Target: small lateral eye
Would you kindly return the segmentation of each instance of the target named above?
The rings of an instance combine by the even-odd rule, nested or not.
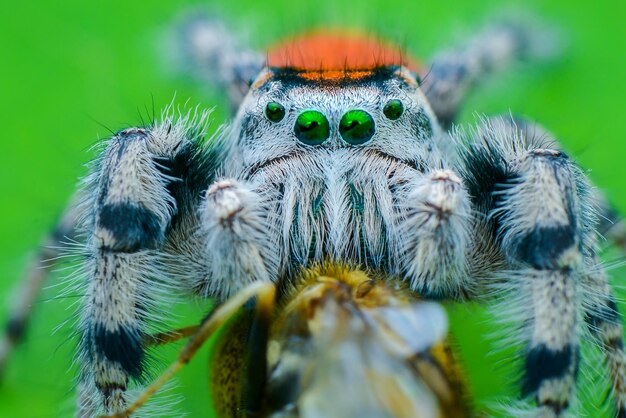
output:
[[[307,145],[319,145],[325,141],[330,135],[330,126],[328,120],[325,115],[318,111],[314,110],[307,110],[298,115],[294,128],[294,132],[299,141]]]
[[[285,108],[280,103],[274,102],[269,102],[266,106],[265,110],[265,114],[268,120],[274,123],[280,122],[284,118],[285,114]]]
[[[375,134],[375,124],[371,115],[365,111],[361,110],[350,110],[341,118],[339,126],[339,131],[343,139],[351,145],[359,145],[368,141]]]
[[[399,119],[402,115],[404,111],[404,105],[400,100],[396,99],[391,99],[393,100],[388,101],[384,107],[383,112],[386,117],[391,120],[395,120]]]

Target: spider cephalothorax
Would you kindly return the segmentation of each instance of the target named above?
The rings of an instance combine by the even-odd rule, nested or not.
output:
[[[422,177],[426,167],[442,166],[437,140],[443,141],[443,135],[414,75],[404,67],[389,66],[366,71],[341,71],[336,79],[321,71],[308,72],[289,69],[269,69],[261,75],[242,104],[235,121],[232,142],[225,160],[225,170],[267,197],[272,218],[268,223],[277,244],[268,250],[277,251],[266,259],[279,261],[270,275],[280,276],[292,268],[328,257],[352,261],[376,268],[384,267],[394,272],[400,272],[397,224],[400,216],[398,205],[406,204],[406,185]],[[279,115],[271,113],[273,108],[280,108]]]
[[[537,42],[531,29],[509,24],[491,27],[459,49],[436,56],[421,82],[419,69],[382,43],[352,34],[315,33],[289,42],[265,56],[249,51],[238,52],[220,24],[195,20],[184,27],[184,46],[203,72],[224,85],[238,111],[231,127],[204,144],[202,118],[165,116],[162,122],[145,128],[124,130],[111,139],[85,184],[82,214],[88,258],[84,265],[88,281],[81,323],[81,413],[87,416],[100,409],[110,414],[124,411],[129,380],[141,378],[148,323],[164,285],[223,300],[245,302],[255,290],[261,297],[263,286],[273,282],[284,297],[301,268],[326,262],[347,264],[399,283],[419,297],[456,300],[484,299],[497,293],[520,325],[524,360],[523,395],[535,399],[537,413],[547,417],[564,415],[574,398],[583,316],[593,338],[602,346],[611,374],[616,411],[626,417],[626,357],[623,352],[622,327],[608,281],[598,261],[597,197],[580,169],[537,126],[507,118],[486,119],[466,135],[449,129],[463,96],[480,76],[517,58],[531,54]],[[302,416],[307,416],[305,406],[298,404]],[[179,363],[189,360],[185,349]]]

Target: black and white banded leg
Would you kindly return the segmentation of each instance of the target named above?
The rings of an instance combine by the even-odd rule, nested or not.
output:
[[[577,313],[581,304],[579,289],[581,285],[581,272],[584,268],[583,261],[583,248],[590,245],[584,231],[584,226],[593,222],[583,208],[584,190],[580,189],[579,172],[566,156],[559,151],[548,149],[531,149],[518,154],[511,164],[515,177],[510,179],[502,192],[497,215],[500,219],[499,233],[502,239],[503,252],[517,269],[519,294],[527,305],[526,318],[528,324],[522,392],[524,396],[534,396],[543,416],[559,416],[569,407],[573,400],[579,360],[579,327]]]
[[[172,228],[180,223],[179,215],[190,210],[187,206],[194,200],[191,184],[195,177],[204,177],[210,182],[210,175],[199,175],[197,164],[210,163],[212,159],[200,157],[199,141],[204,134],[205,113],[197,117],[183,116],[176,122],[166,116],[163,122],[147,128],[134,128],[121,131],[110,140],[84,185],[87,214],[84,227],[87,232],[86,250],[88,255],[84,268],[87,281],[80,326],[81,338],[79,356],[81,367],[79,390],[79,416],[88,417],[98,413],[112,413],[122,410],[127,403],[126,391],[131,380],[139,381],[143,378],[145,353],[144,338],[148,321],[157,319],[155,301],[161,300],[177,286],[159,269],[165,262],[160,252]]]
[[[524,346],[522,393],[524,397],[532,397],[536,402],[539,416],[552,417],[565,415],[574,400],[579,359],[581,327],[578,313],[582,311],[583,280],[590,267],[587,261],[593,255],[596,239],[596,221],[591,200],[591,191],[580,169],[561,151],[543,147],[538,137],[527,137],[512,121],[496,119],[482,123],[475,132],[475,143],[466,150],[466,169],[465,178],[480,210],[485,212],[497,246],[507,264],[494,273],[502,278],[491,285],[504,292],[505,309],[499,311],[499,316],[510,316],[521,328],[521,341]]]
[[[46,237],[38,252],[30,262],[14,297],[4,330],[4,334],[0,336],[0,381],[11,354],[16,347],[24,338],[29,319],[36,303],[37,298],[41,293],[49,276],[59,260],[63,255],[63,246],[77,239],[77,224],[79,216],[79,209],[74,201],[66,211],[50,236]]]
[[[602,351],[608,369],[611,382],[611,395],[614,405],[615,416],[619,418],[626,418],[626,354],[624,350],[624,333],[621,316],[618,311],[616,301],[605,273],[599,267],[590,271],[592,271],[585,282],[587,293],[593,296],[585,304],[585,320],[592,336]]]
[[[546,34],[544,30],[528,23],[511,21],[489,26],[455,49],[444,50],[437,54],[430,62],[423,77],[423,91],[443,127],[449,128],[455,119],[463,101],[475,86],[487,76],[507,68],[516,62],[530,58],[541,58],[555,53],[551,34]]]
[[[580,320],[584,319],[593,339],[602,351],[608,368],[617,417],[625,416],[626,392],[626,357],[623,347],[623,327],[607,277],[596,254],[603,223],[597,221],[597,213],[608,213],[606,202],[590,186],[583,172],[561,151],[543,144],[547,141],[556,142],[541,128],[528,130],[529,124],[516,125],[515,120],[493,118],[482,122],[473,133],[474,137],[462,150],[464,162],[462,175],[476,209],[488,216],[476,218],[480,230],[492,231],[493,243],[479,253],[489,255],[491,245],[496,245],[505,264],[494,269],[490,263],[479,263],[477,272],[486,277],[495,273],[497,277],[483,284],[503,292],[505,305],[498,312],[499,318],[511,319],[520,324],[525,347],[524,358],[523,395],[535,397],[538,409],[530,414],[550,417],[566,415],[574,400],[581,337],[585,336]]]
[[[82,370],[79,400],[79,416],[90,417],[97,413],[114,414],[125,409],[128,401],[126,392],[131,381],[142,383],[144,371],[147,325],[160,317],[156,302],[166,300],[171,293],[193,293],[224,300],[251,283],[275,281],[277,266],[276,245],[271,237],[279,238],[270,228],[274,221],[268,215],[265,193],[255,191],[252,185],[234,180],[220,180],[211,185],[222,153],[219,139],[208,140],[206,145],[200,145],[203,132],[201,121],[183,119],[175,124],[169,121],[144,129],[128,129],[117,134],[108,144],[95,170],[86,183],[85,190],[91,198],[86,204],[90,211],[85,229],[89,231],[87,250],[90,255],[85,265],[88,284],[82,312],[80,358]]]
[[[583,244],[582,225],[588,220],[581,220],[580,194],[576,186],[575,174],[568,159],[558,151],[546,149],[535,149],[522,156],[517,172],[517,178],[510,181],[509,187],[504,191],[500,207],[502,243],[505,254],[516,264],[523,266],[519,272],[523,290],[521,294],[527,296],[529,329],[522,390],[524,395],[535,397],[539,408],[551,412],[557,417],[568,408],[574,395],[579,358],[579,331],[577,309],[581,302],[578,290],[583,259],[582,248]]]
[[[163,244],[166,230],[176,209],[176,203],[168,190],[169,179],[159,169],[157,158],[172,159],[182,139],[159,130],[133,128],[122,131],[111,139],[99,162],[99,167],[88,179],[86,190],[93,197],[89,203],[87,251],[90,255],[84,266],[88,282],[81,318],[81,387],[85,392],[79,394],[79,415],[88,416],[93,412],[84,410],[100,404],[104,412],[114,412],[124,408],[126,404],[125,392],[131,378],[138,379],[142,376],[144,357],[142,342],[144,336],[147,311],[153,296],[148,293],[155,287],[151,282],[157,278],[155,250]],[[90,399],[92,386],[96,389],[98,399]]]
[[[177,48],[184,53],[185,66],[204,82],[208,82],[219,87],[228,95],[233,109],[236,110],[243,99],[253,81],[265,65],[265,57],[263,53],[243,48],[237,43],[241,40],[220,21],[209,16],[197,15],[184,19],[178,26]]]

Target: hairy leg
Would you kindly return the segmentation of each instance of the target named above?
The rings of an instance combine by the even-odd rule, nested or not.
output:
[[[618,311],[616,301],[606,275],[599,266],[599,262],[596,262],[597,268],[592,270],[585,281],[586,291],[591,296],[585,303],[586,310],[585,321],[592,336],[603,353],[611,381],[611,390],[616,416],[620,418],[626,417],[626,354],[624,350],[624,346],[622,318]]]
[[[188,264],[193,269],[186,269],[183,265],[181,273],[190,283],[190,287],[200,294],[206,296],[214,296],[221,300],[229,298],[251,282],[258,281],[268,282],[276,280],[278,264],[278,236],[270,213],[265,206],[266,197],[256,192],[250,184],[231,179],[225,179],[213,183],[206,192],[204,201],[199,208],[199,226],[195,236],[196,244],[193,251],[183,256],[187,258],[195,258],[200,267]]]
[[[249,285],[223,304],[203,323],[198,327],[197,331],[180,353],[177,360],[155,381],[147,388],[135,402],[127,408],[114,414],[107,416],[109,418],[117,418],[128,417],[148,401],[151,396],[153,395],[185,365],[189,362],[205,342],[226,322],[252,298],[255,298],[255,317],[264,317],[263,323],[268,326],[274,304],[275,288],[273,284],[256,282]]]
[[[145,342],[148,320],[156,319],[156,304],[164,295],[173,293],[179,286],[163,273],[160,268],[166,260],[162,258],[161,251],[173,225],[180,223],[179,216],[184,213],[193,198],[190,184],[200,165],[212,159],[194,157],[200,154],[198,143],[203,134],[204,114],[194,121],[184,116],[176,123],[166,116],[164,122],[144,129],[134,128],[121,131],[110,140],[85,185],[87,215],[84,227],[88,234],[86,248],[89,254],[84,267],[87,283],[80,323],[81,339],[79,357],[81,368],[79,403],[79,416],[90,416],[101,411],[112,413],[122,410],[127,402],[125,393],[131,380],[141,380],[144,370]]]
[[[20,283],[16,296],[13,301],[4,330],[4,335],[0,336],[0,381],[1,379],[10,355],[23,338],[26,331],[28,321],[31,315],[37,298],[41,293],[47,279],[63,254],[64,241],[76,241],[78,232],[76,228],[80,211],[75,200],[67,209],[51,235],[47,237],[36,255],[29,264],[26,272]]]
[[[601,236],[606,239],[606,243],[610,246],[614,246],[623,253],[626,254],[626,224],[622,216],[617,209],[613,206],[604,192],[592,183],[591,196],[590,196],[598,216],[598,222],[597,229]],[[514,122],[521,135],[526,138],[541,138],[543,143],[547,144],[550,148],[562,150],[561,144],[552,134],[540,125],[533,121],[518,117],[514,117]],[[606,245],[600,243],[601,248]]]
[[[459,299],[465,298],[471,290],[467,272],[467,260],[472,224],[469,196],[459,176],[450,170],[436,170],[412,183],[407,190],[406,210],[400,225],[400,233],[403,237],[402,260],[402,268],[413,289],[424,295],[437,298],[448,297]]]
[[[505,68],[518,61],[525,59],[546,56],[552,54],[554,49],[550,34],[530,24],[508,22],[489,26],[469,39],[457,48],[441,51],[431,61],[424,76],[423,89],[442,126],[449,127],[454,120],[465,98],[478,83],[486,77]]]
[[[574,395],[579,356],[579,339],[578,310],[581,304],[580,285],[583,258],[582,249],[584,239],[582,229],[589,220],[584,218],[588,214],[581,213],[580,194],[577,190],[575,174],[570,162],[558,151],[543,149],[535,149],[522,156],[518,170],[518,179],[512,181],[510,187],[504,191],[501,204],[501,229],[503,249],[507,257],[520,266],[522,279],[520,296],[528,298],[530,326],[525,357],[525,372],[522,390],[524,395],[534,395],[540,409],[551,410],[556,416],[568,408]]]
[[[586,274],[592,267],[588,261],[595,251],[596,223],[590,189],[580,169],[561,151],[542,147],[538,138],[528,138],[511,121],[493,120],[485,123],[476,130],[476,142],[467,149],[465,180],[471,182],[470,193],[477,197],[474,202],[483,202],[482,210],[488,210],[494,236],[500,251],[508,263],[501,285],[509,299],[503,300],[507,307],[517,305],[519,309],[512,309],[515,319],[520,321],[525,352],[524,375],[522,382],[522,395],[534,397],[541,416],[559,416],[566,411],[574,399],[579,357],[580,326],[579,318],[585,296],[583,282]]]
[[[215,18],[200,15],[187,18],[178,25],[177,46],[184,54],[185,65],[193,74],[223,90],[229,98],[233,109],[236,110],[247,92],[251,84],[265,65],[265,56],[257,51],[247,50],[240,47],[236,34],[229,31],[225,25]]]
[[[609,372],[612,399],[617,416],[626,416],[626,355],[624,351],[622,318],[618,312],[615,297],[611,288],[608,277],[596,255],[597,251],[596,247],[602,247],[601,238],[605,237],[608,245],[613,245],[623,252],[626,250],[626,227],[604,195],[598,188],[583,186],[584,195],[581,204],[583,213],[597,212],[598,217],[597,230],[601,236],[597,237],[595,231],[584,237],[585,267],[580,276],[580,291],[583,296],[584,319],[593,339],[602,352]],[[559,146],[558,141],[541,127],[532,122],[516,120],[516,124],[523,137],[541,138],[552,146]],[[592,228],[595,223],[588,219],[595,216],[586,216],[588,223],[586,228]]]
[[[82,313],[81,333],[82,380],[93,381],[100,398],[91,403],[102,404],[105,412],[119,411],[126,403],[125,394],[130,378],[141,378],[144,356],[142,341],[144,337],[147,304],[152,299],[148,292],[153,288],[151,266],[157,262],[153,251],[161,245],[176,204],[167,189],[167,181],[157,167],[150,146],[154,138],[148,129],[129,129],[117,134],[110,142],[102,157],[101,169],[90,179],[93,195],[89,219],[92,236],[88,237],[88,250],[91,254],[85,268],[89,281]],[[81,394],[81,400],[90,395]]]

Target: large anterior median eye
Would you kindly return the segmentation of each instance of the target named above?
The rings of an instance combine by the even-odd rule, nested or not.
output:
[[[375,134],[375,124],[371,115],[363,110],[350,110],[341,118],[339,126],[339,131],[343,139],[347,142],[353,145],[359,145],[368,141]]]
[[[269,102],[266,106],[265,110],[265,114],[268,120],[274,123],[280,122],[284,118],[285,114],[285,109],[280,103],[274,102]]]
[[[318,145],[324,142],[330,135],[330,128],[328,120],[321,112],[314,110],[308,110],[301,113],[297,119],[294,128],[294,132],[297,138],[306,145]]]

